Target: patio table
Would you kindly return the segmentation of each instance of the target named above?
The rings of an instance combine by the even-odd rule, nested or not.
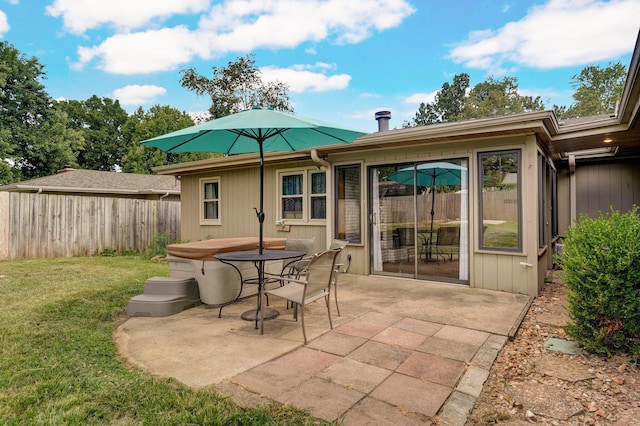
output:
[[[255,321],[255,329],[258,329],[258,320],[260,316],[260,334],[263,334],[263,323],[265,319],[272,319],[278,316],[279,312],[274,309],[262,307],[265,262],[272,261],[293,259],[305,257],[305,251],[291,250],[272,250],[264,249],[260,254],[258,250],[250,250],[221,253],[216,254],[215,257],[222,262],[232,266],[240,273],[234,262],[252,262],[256,268],[258,274],[257,278],[243,280],[241,273],[240,276],[241,284],[258,284],[257,309],[244,312],[241,316],[242,319],[249,321]]]

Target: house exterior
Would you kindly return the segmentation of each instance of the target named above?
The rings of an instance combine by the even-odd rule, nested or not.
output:
[[[0,186],[0,191],[11,192],[30,192],[50,194],[104,196],[122,198],[153,199],[162,199],[168,201],[180,201],[180,182],[171,176],[124,173],[78,169],[67,166],[52,175]]]
[[[446,282],[460,285],[536,296],[548,270],[552,268],[554,254],[564,232],[581,213],[596,215],[613,207],[624,212],[640,202],[640,173],[637,166],[640,155],[640,83],[638,79],[640,51],[637,43],[618,112],[610,115],[560,121],[551,110],[388,131],[388,112],[378,113],[379,131],[359,138],[351,144],[325,146],[303,151],[265,154],[265,237],[316,237],[316,250],[325,249],[334,238],[350,240],[347,251],[351,256],[351,273]],[[193,241],[205,239],[258,235],[258,223],[253,209],[259,200],[259,156],[251,154],[159,167],[157,173],[180,176],[182,184],[181,238]],[[455,234],[455,243],[443,244],[446,234]]]
[[[53,175],[20,182],[0,187],[0,259],[14,259],[92,255],[110,249],[119,251],[130,250],[142,251],[154,244],[154,238],[159,234],[167,234],[171,243],[179,239],[180,213],[180,181],[174,177],[73,169],[68,167]]]

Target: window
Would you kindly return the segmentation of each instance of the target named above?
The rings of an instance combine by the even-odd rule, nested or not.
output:
[[[204,224],[220,224],[220,181],[218,177],[214,179],[201,179],[202,211],[201,222]]]
[[[478,153],[479,189],[479,211],[481,227],[479,227],[481,249],[505,251],[522,251],[521,202],[521,153],[519,149],[514,150]]]
[[[548,169],[546,159],[542,153],[538,152],[538,160],[537,158],[538,166],[538,247],[541,249],[547,245],[547,229],[546,225],[547,221],[546,217],[547,195],[547,173]]]
[[[302,222],[312,220],[326,220],[326,173],[314,170],[309,170],[282,172],[279,176],[280,188],[280,195],[279,211],[281,219],[288,219]]]
[[[311,195],[310,202],[311,206],[310,210],[311,214],[311,219],[326,219],[326,172],[316,172],[311,174]]]
[[[295,174],[282,176],[282,191],[281,200],[282,218],[289,219],[303,219],[303,180],[304,174]]]
[[[557,179],[557,172],[555,168],[551,168],[551,204],[552,234],[552,238],[557,237],[559,233],[558,222],[558,197],[557,190],[558,192]]]
[[[361,202],[361,165],[347,165],[335,167],[335,194],[336,199],[335,206],[335,230],[334,234],[335,238],[340,239],[347,240],[351,243],[362,243]]]

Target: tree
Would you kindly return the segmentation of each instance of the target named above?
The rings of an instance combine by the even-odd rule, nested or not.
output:
[[[256,67],[253,54],[238,58],[235,62],[229,62],[227,67],[212,67],[212,79],[201,75],[193,68],[181,70],[182,76],[180,80],[181,85],[191,91],[195,92],[198,96],[209,95],[212,103],[209,111],[213,119],[229,115],[256,106],[270,107],[277,110],[294,112],[288,94],[288,86],[282,82],[267,83],[262,81],[260,70]]]
[[[9,159],[15,165],[11,166],[13,177],[10,179],[20,178],[20,170],[15,161],[21,159],[24,151],[38,144],[32,129],[36,128],[45,121],[49,113],[50,98],[41,82],[45,75],[43,67],[35,57],[29,58],[22,54],[14,47],[5,41],[0,44],[0,159],[5,161]]]
[[[79,153],[78,162],[80,167],[93,170],[115,171],[122,166],[122,161],[129,147],[122,133],[122,128],[128,118],[128,114],[120,105],[118,100],[113,100],[107,97],[101,98],[94,95],[85,101],[70,100],[61,103],[62,107],[68,115],[73,128],[81,131],[85,141],[84,149]]]
[[[607,67],[603,68],[599,66],[587,66],[578,74],[573,76],[571,85],[575,91],[573,95],[574,102],[569,108],[554,106],[556,113],[562,118],[570,118],[612,113],[615,111],[617,103],[621,98],[624,85],[627,73],[626,67],[619,62],[614,64],[610,63]]]
[[[518,87],[517,78],[513,77],[505,77],[501,80],[496,80],[491,76],[485,81],[480,83],[472,88],[465,99],[462,112],[459,116],[462,119],[469,119],[499,116],[518,113],[544,110],[544,105],[540,97],[525,96],[518,94]]]
[[[31,135],[40,142],[30,149],[23,150],[21,158],[15,161],[20,170],[21,178],[26,179],[40,177],[55,174],[59,170],[67,166],[77,166],[77,154],[82,151],[84,143],[82,132],[73,128],[66,113],[58,104],[54,103],[51,108],[51,112],[47,115],[47,119],[41,122],[37,128],[32,128]]]
[[[456,121],[462,112],[466,93],[469,87],[469,74],[463,73],[454,76],[452,84],[445,82],[440,90],[436,93],[434,103],[421,103],[417,112],[414,118],[411,122],[405,122],[402,127],[408,127],[434,124],[451,121]]]
[[[123,127],[123,134],[128,143],[129,149],[123,160],[123,171],[131,173],[153,174],[152,168],[163,165],[191,161],[213,157],[216,154],[208,153],[168,153],[152,147],[141,146],[138,142],[194,125],[192,118],[187,114],[169,106],[161,106],[157,105],[152,107],[145,113],[141,107],[137,109],[135,113],[130,116]]]
[[[403,127],[434,124],[476,118],[482,118],[523,112],[543,110],[544,106],[540,97],[523,96],[518,93],[518,86],[517,79],[513,77],[506,77],[501,80],[496,80],[492,77],[470,89],[469,74],[463,73],[454,76],[452,84],[445,82],[441,89],[437,92],[433,103],[421,104],[412,122],[405,122]]]

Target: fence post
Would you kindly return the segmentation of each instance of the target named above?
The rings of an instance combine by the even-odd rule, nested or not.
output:
[[[0,260],[8,259],[9,253],[9,212],[10,208],[9,205],[9,192],[0,192]]]

